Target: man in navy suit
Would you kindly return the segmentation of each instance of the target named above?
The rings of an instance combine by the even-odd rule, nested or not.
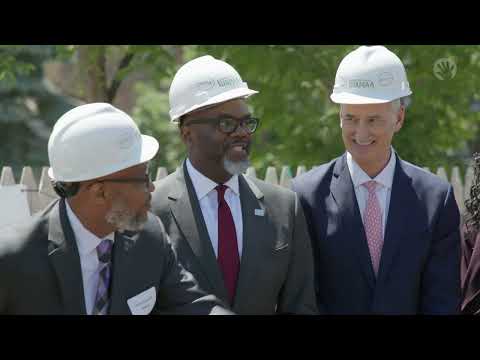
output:
[[[340,123],[346,154],[320,166],[295,179],[292,186],[299,195],[305,214],[313,246],[317,303],[320,311],[327,314],[457,314],[460,309],[460,238],[459,227],[460,217],[452,186],[438,177],[401,159],[391,146],[392,137],[403,127],[405,112],[405,100],[411,93],[404,66],[398,57],[383,46],[362,46],[348,54],[339,65],[331,100],[340,105]]]

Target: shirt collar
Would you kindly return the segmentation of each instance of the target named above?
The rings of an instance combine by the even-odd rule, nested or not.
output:
[[[389,161],[382,171],[373,179],[355,162],[351,154],[347,150],[347,165],[355,188],[356,188],[368,181],[373,180],[380,184],[384,187],[391,189],[392,185],[396,162],[396,155],[392,146],[391,148],[391,153]]]
[[[68,201],[65,201],[68,219],[73,230],[78,248],[81,255],[85,255],[95,250],[102,240],[107,239],[114,241],[114,231],[103,238],[98,237],[87,229],[86,229],[73,211],[69,205]]]
[[[201,173],[193,166],[187,157],[186,163],[188,174],[189,174],[196,192],[199,201],[204,197],[208,195],[218,184]],[[239,195],[239,184],[238,175],[234,175],[224,184],[230,188],[234,194]]]

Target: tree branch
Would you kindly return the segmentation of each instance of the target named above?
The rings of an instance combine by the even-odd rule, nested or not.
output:
[[[117,76],[115,75],[112,82],[111,86],[107,89],[107,102],[112,103],[121,84],[122,80],[117,79]],[[116,74],[117,74],[123,69],[127,68],[133,59],[133,58],[135,54],[133,53],[127,53],[122,59],[116,72]]]

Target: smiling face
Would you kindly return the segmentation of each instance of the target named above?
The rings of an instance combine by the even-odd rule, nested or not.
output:
[[[403,105],[398,109],[391,103],[384,103],[382,104],[363,104],[359,105],[345,104],[341,104],[340,115],[340,120],[342,131],[342,137],[346,150],[350,153],[357,164],[372,178],[376,176],[387,165],[390,155],[390,148],[392,140],[394,134],[400,130],[403,125],[405,111]]]
[[[181,132],[182,138],[188,148],[189,159],[197,170],[217,183],[224,183],[234,174],[238,174],[245,171],[249,165],[249,158],[251,139],[251,134],[244,128],[240,126],[232,134],[226,134],[220,131],[217,127],[217,123],[214,119],[229,117],[241,120],[249,118],[251,114],[244,99],[234,99],[211,107],[194,112],[186,116],[182,120]],[[212,123],[194,123],[195,119],[212,119]]]

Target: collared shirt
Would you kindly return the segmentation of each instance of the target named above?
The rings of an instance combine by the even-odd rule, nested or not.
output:
[[[385,229],[386,227],[392,186],[396,162],[396,157],[393,148],[391,148],[391,153],[390,160],[382,171],[373,179],[367,174],[360,167],[353,159],[352,155],[347,150],[347,163],[354,187],[356,198],[363,221],[364,217],[364,210],[365,210],[368,197],[368,190],[361,184],[373,180],[377,182],[376,193],[382,212],[382,222],[383,238],[385,235]]]
[[[187,157],[186,164],[188,173],[192,181],[200,206],[214,252],[216,257],[218,257],[218,194],[215,188],[218,184],[202,174],[193,166]],[[243,244],[243,223],[240,200],[238,175],[233,175],[224,185],[229,188],[225,191],[224,197],[230,209],[235,224],[238,248],[239,256],[241,259]]]
[[[67,215],[74,234],[79,253],[80,259],[84,293],[86,309],[87,314],[91,315],[94,308],[95,300],[99,279],[99,274],[101,269],[96,248],[103,239],[110,239],[113,243],[114,239],[114,233],[112,232],[103,238],[99,238],[84,227],[69,205],[68,200],[66,203]]]

